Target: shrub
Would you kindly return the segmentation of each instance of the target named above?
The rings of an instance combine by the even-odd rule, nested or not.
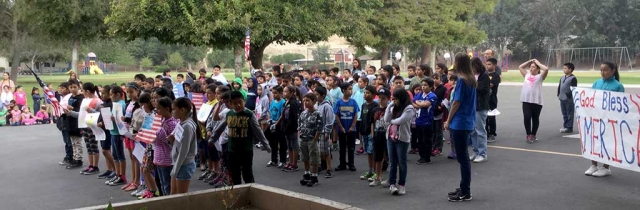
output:
[[[167,65],[158,65],[153,67],[155,68],[154,72],[159,73],[163,73],[164,70],[169,69],[171,68]]]

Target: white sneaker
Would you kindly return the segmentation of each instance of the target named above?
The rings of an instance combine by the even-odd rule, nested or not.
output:
[[[469,158],[470,161],[474,161],[475,160],[477,156],[475,155],[470,155]]]
[[[384,188],[389,187],[390,187],[390,185],[388,181],[389,180],[385,180],[381,182],[382,187],[386,187]]]
[[[611,174],[611,173],[610,169],[605,168],[603,167],[599,167],[597,171],[592,174],[592,176],[597,177],[601,177],[610,176]]]
[[[593,165],[592,164],[586,172],[585,170],[585,175],[590,176],[592,176],[597,170],[598,172],[598,167]]]
[[[404,195],[406,194],[406,190],[405,186],[399,185],[398,186],[398,195]]]
[[[481,156],[477,156],[473,162],[478,163],[485,162],[489,159],[488,158]]]
[[[375,180],[370,183],[369,184],[370,187],[375,187],[380,185],[383,183],[379,180]]]
[[[390,185],[389,189],[392,195],[398,195],[398,188],[394,185]]]

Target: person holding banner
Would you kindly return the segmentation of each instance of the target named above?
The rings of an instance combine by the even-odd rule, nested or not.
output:
[[[521,91],[520,100],[522,102],[522,106],[524,118],[524,124],[527,136],[526,137],[527,143],[533,143],[538,140],[536,136],[540,121],[539,118],[543,106],[542,85],[548,74],[548,67],[542,64],[536,59],[532,59],[520,65],[519,68],[521,74],[524,78],[524,84]],[[524,68],[529,66],[529,72]]]
[[[455,58],[455,66],[454,73],[460,76],[456,83],[451,99],[452,103],[448,117],[444,125],[445,130],[450,130],[451,138],[457,154],[457,160],[460,165],[461,180],[459,188],[457,188],[452,192],[448,193],[448,199],[453,202],[464,201],[468,201],[472,200],[472,196],[470,192],[471,172],[471,166],[467,146],[467,142],[475,128],[476,108],[477,93],[476,88],[478,85],[474,75],[471,69],[471,59],[465,54],[458,54]]]
[[[115,177],[115,163],[111,151],[111,136],[109,130],[105,124],[104,115],[101,114],[99,118],[98,125],[104,129],[105,135],[105,140],[101,140],[100,143],[101,149],[106,162],[107,170],[96,178],[101,179],[105,179],[109,180]],[[101,106],[101,110],[105,108],[110,111],[112,104],[109,94],[111,87],[110,85],[105,85],[101,91],[101,97],[103,102]]]
[[[623,85],[619,82],[620,78],[618,68],[614,63],[610,62],[605,62],[600,66],[600,70],[602,78],[594,82],[591,89],[611,91],[616,92],[624,92],[625,90]],[[592,164],[586,172],[585,170],[585,175],[589,176],[600,177],[610,176],[611,172],[608,165],[604,163],[602,167],[597,167],[598,161],[592,161]]]

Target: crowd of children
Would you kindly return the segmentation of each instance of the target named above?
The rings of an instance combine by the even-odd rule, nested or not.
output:
[[[51,108],[40,104],[42,97],[36,87],[32,91],[35,115],[31,114],[21,86],[10,92],[8,85],[2,88],[2,106],[9,110],[6,119],[11,125],[55,122],[63,137],[65,158],[59,163],[69,169],[83,167],[83,140],[88,154],[88,165],[80,174],[89,175],[99,174],[98,179],[106,179],[105,185],[118,186],[141,199],[187,192],[193,176],[215,187],[254,182],[253,167],[254,146],[272,153],[266,165],[289,173],[304,170],[300,184],[313,187],[321,183],[319,174],[323,171],[326,180],[343,171],[357,171],[353,155],[364,154],[367,160],[367,167],[359,178],[372,187],[381,186],[388,188],[392,195],[407,194],[407,154],[419,154],[417,165],[426,165],[443,152],[444,130],[451,130],[445,141],[452,145],[448,157],[460,162],[462,179],[460,187],[448,195],[451,201],[470,201],[470,162],[486,162],[486,143],[496,142],[496,116],[487,114],[498,108],[497,94],[502,75],[496,71],[497,60],[491,58],[482,61],[459,54],[452,72],[439,63],[435,71],[428,65],[408,66],[409,78],[400,77],[398,66],[387,65],[378,70],[370,65],[363,71],[357,58],[352,69],[335,69],[318,71],[302,70],[283,72],[282,66],[274,66],[270,72],[252,71],[249,78],[219,81],[221,74],[218,66],[211,78],[206,78],[206,70],[202,69],[198,78],[192,73],[178,74],[174,81],[168,71],[152,79],[138,73],[129,84],[99,86],[89,83],[82,84],[75,77],[59,85],[56,94],[64,113],[58,117],[51,115]],[[521,97],[528,143],[535,142],[542,102],[540,85],[547,75],[546,67],[534,59],[519,66],[526,82]],[[570,88],[577,85],[573,64],[567,63],[558,87],[564,122],[562,133],[573,133],[573,113]],[[107,138],[98,139],[90,128],[81,128],[78,122],[82,112],[94,113],[109,107],[111,119],[99,119],[98,124],[105,132]],[[603,80],[595,83],[594,88],[623,91],[615,65],[602,64]],[[595,176],[606,176],[611,174],[607,164],[600,168],[595,161],[585,174]],[[142,141],[143,129],[151,129],[154,133],[152,141]],[[132,177],[127,178],[125,147],[131,160]],[[98,167],[101,152],[108,169],[102,173]],[[337,166],[332,167],[332,151],[335,146],[338,151]],[[146,150],[143,157],[134,155],[134,149],[140,145]],[[209,108],[202,118],[196,117],[205,103]],[[473,145],[475,155],[469,157],[467,145]],[[617,85],[615,89],[609,86],[601,87],[604,83]],[[131,135],[121,132],[123,124]],[[204,172],[200,175],[194,175],[197,168]],[[304,166],[297,166],[300,158]]]

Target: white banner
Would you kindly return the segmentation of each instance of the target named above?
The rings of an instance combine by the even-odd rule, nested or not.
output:
[[[623,93],[589,89],[585,88],[574,88],[573,93],[575,108],[575,112],[581,143],[581,150],[583,157],[594,161],[629,170],[640,172],[640,94]]]

